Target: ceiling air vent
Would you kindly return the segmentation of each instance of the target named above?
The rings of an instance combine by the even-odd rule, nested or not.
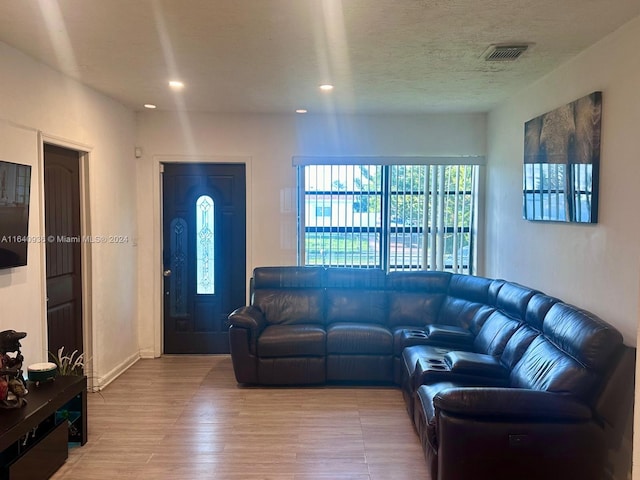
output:
[[[528,45],[524,44],[520,44],[516,45],[491,45],[483,54],[485,61],[514,61],[519,58],[521,54],[527,50]]]

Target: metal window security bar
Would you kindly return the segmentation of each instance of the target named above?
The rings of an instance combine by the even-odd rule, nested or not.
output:
[[[342,157],[338,158],[294,157],[294,164],[298,169],[299,244],[298,251],[299,264],[369,268],[382,268],[386,270],[440,270],[472,274],[474,270],[474,253],[476,248],[478,199],[478,170],[484,163],[484,157],[420,157],[380,158]]]

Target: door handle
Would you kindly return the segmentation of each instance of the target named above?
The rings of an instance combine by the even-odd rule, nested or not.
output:
[[[167,269],[163,271],[163,276],[165,277],[167,277],[171,276],[172,272],[171,269]]]

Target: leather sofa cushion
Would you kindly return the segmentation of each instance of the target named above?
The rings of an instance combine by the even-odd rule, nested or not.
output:
[[[484,323],[478,334],[474,340],[474,351],[491,355],[501,355],[508,341],[520,325],[519,322],[499,311],[494,311]]]
[[[516,363],[520,360],[524,353],[535,338],[540,335],[539,331],[533,329],[524,323],[516,331],[511,337],[507,343],[501,356],[500,357],[500,361],[504,367],[510,370],[514,367]]]
[[[452,276],[452,274],[447,272],[423,271],[412,271],[408,272],[391,272],[388,274],[387,285],[390,290],[413,291],[424,293],[446,293]]]
[[[327,329],[327,354],[366,354],[391,355],[393,350],[393,337],[391,331],[384,327],[376,324],[348,323],[337,323],[330,325]]]
[[[438,324],[453,324],[469,330],[476,335],[488,317],[494,310],[494,308],[486,305],[451,296],[446,296],[438,313]]]
[[[586,368],[576,360],[559,349],[543,336],[538,336],[533,341],[520,360],[514,367],[510,376],[510,383],[512,387],[571,394],[581,398],[587,398],[592,391],[596,377],[595,371]]]
[[[550,309],[543,322],[543,332],[551,342],[586,366],[600,372],[609,365],[613,354],[619,350],[623,341],[622,336],[619,332],[592,313],[564,303],[556,303]]]
[[[324,293],[322,289],[310,289],[264,289],[256,290],[254,294],[254,305],[258,307],[263,313],[268,324],[323,324],[323,305]]]
[[[542,332],[544,319],[551,307],[560,300],[559,299],[543,294],[535,294],[530,300],[527,306],[525,317],[525,322],[531,327]]]
[[[386,293],[382,290],[354,289],[347,289],[331,288],[327,290],[327,307],[326,318],[327,324],[338,322],[342,322],[374,324],[386,324],[387,317],[386,300]]]
[[[450,281],[448,293],[451,297],[467,301],[471,303],[490,304],[489,297],[489,291],[492,281],[491,279],[469,275],[453,275]]]
[[[445,297],[444,293],[410,292],[389,291],[389,311],[388,326],[393,327],[402,325],[421,326],[428,324],[436,323],[438,319],[438,313]]]
[[[536,293],[541,293],[537,291],[512,282],[505,282],[499,291],[496,300],[496,307],[502,310],[509,315],[523,321],[526,315],[527,306],[530,300]]]
[[[307,356],[324,356],[326,352],[326,336],[324,328],[320,325],[273,325],[266,327],[258,339],[258,357],[284,357]]]
[[[495,306],[497,301],[498,294],[503,285],[508,282],[501,279],[496,279],[491,282],[488,293],[489,304]]]
[[[377,290],[384,290],[386,285],[386,273],[381,269],[345,268],[328,268],[326,271],[326,288],[333,288],[354,289]]]
[[[276,267],[258,267],[253,270],[253,286],[254,290],[265,289],[320,288],[324,285],[325,273],[325,269],[322,267],[306,266],[308,267],[288,266],[278,266]]]

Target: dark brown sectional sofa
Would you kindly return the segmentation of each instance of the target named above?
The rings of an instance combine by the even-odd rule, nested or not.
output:
[[[633,400],[635,349],[625,346],[618,331],[594,315],[535,290],[508,281],[439,272],[385,272],[381,270],[310,267],[263,267],[254,269],[250,305],[238,309],[229,316],[231,354],[237,382],[249,385],[302,385],[331,383],[372,384],[386,383],[400,386],[435,480],[480,479],[561,479],[574,478],[600,480],[615,477],[610,460],[620,444]]]

